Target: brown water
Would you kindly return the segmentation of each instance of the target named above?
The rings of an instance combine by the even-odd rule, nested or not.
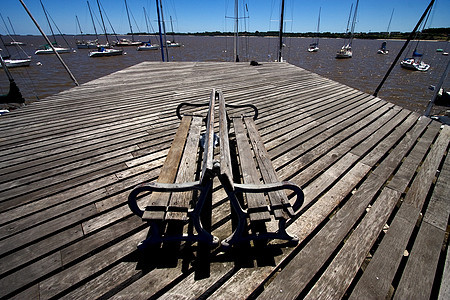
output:
[[[286,38],[283,56],[285,61],[365,92],[372,94],[378,85],[403,44],[403,41],[388,41],[389,55],[380,55],[376,53],[382,41],[374,40],[353,40],[353,58],[340,60],[334,58],[336,52],[345,42],[340,39],[320,39],[319,52],[311,53],[305,51],[313,39],[303,38]],[[397,64],[379,94],[379,97],[415,111],[422,113],[434,93],[427,88],[431,85],[436,85],[443,73],[449,57],[435,50],[441,48],[450,51],[450,47],[444,42],[428,42],[420,42],[419,50],[425,54],[424,61],[432,66],[428,72],[416,72],[403,69]],[[75,86],[55,56],[51,55],[34,55],[34,51],[44,40],[39,36],[25,36],[17,39],[28,44],[23,49],[32,56],[32,65],[27,68],[11,69],[12,73],[27,101],[40,99]],[[87,49],[77,49],[76,53],[62,54],[64,60],[80,84],[145,61],[161,61],[160,51],[138,51],[133,47],[124,47],[126,55],[102,58],[89,58]],[[232,61],[233,49],[233,37],[210,37],[180,36],[174,38],[185,46],[180,48],[169,48],[169,61]],[[241,61],[255,60],[262,63],[276,59],[277,38],[249,37],[240,39]],[[7,93],[8,83],[5,73],[0,71],[0,93]],[[75,38],[66,36],[67,41],[75,48]],[[7,47],[13,56],[19,55],[13,47]],[[447,78],[443,87],[450,88],[450,78]],[[135,37],[140,40],[147,40],[149,37]],[[157,42],[156,37],[152,37],[152,42]],[[38,67],[37,62],[43,64]]]

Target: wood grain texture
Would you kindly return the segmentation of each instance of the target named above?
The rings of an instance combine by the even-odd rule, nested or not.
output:
[[[57,298],[68,299],[138,299],[183,297],[221,299],[267,298],[271,296],[284,299],[319,295],[357,299],[394,297],[409,298],[409,291],[427,298],[432,284],[442,300],[448,298],[449,272],[448,249],[438,248],[448,224],[449,164],[448,127],[380,99],[287,63],[263,63],[255,67],[246,63],[210,62],[145,62],[38,101],[4,115],[0,119],[0,276],[0,298],[17,299]],[[141,182],[156,181],[161,173],[167,175],[164,165],[180,123],[175,114],[176,106],[182,102],[204,103],[214,89],[221,90],[228,104],[252,104],[258,106],[259,116],[254,125],[266,150],[278,179],[291,181],[301,186],[305,193],[305,203],[298,217],[287,222],[287,231],[298,236],[301,242],[296,247],[272,241],[267,245],[252,243],[224,252],[185,242],[165,245],[150,251],[138,252],[135,246],[149,234],[147,225],[129,210],[126,200],[131,190]],[[218,180],[214,180],[211,210],[211,228],[214,235],[223,239],[231,234],[235,224],[227,197]],[[214,132],[220,132],[220,100],[219,115],[214,118]],[[205,116],[208,110],[203,107],[191,111]],[[239,115],[241,110],[228,108],[230,115]],[[259,172],[259,164],[252,152],[251,159]],[[277,223],[272,220],[265,225],[271,230]],[[235,130],[232,125],[230,132],[232,140]],[[437,267],[436,262],[445,262],[444,266]],[[216,148],[214,159],[220,158]],[[145,198],[138,204],[145,207]]]

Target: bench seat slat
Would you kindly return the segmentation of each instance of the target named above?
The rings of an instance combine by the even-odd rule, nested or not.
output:
[[[177,131],[168,154],[160,172],[157,182],[164,183],[174,183],[184,148],[186,140],[192,120],[192,116],[184,116]],[[168,205],[170,197],[170,193],[153,192],[151,195],[142,217],[143,220],[163,220],[165,216],[165,210],[152,210],[152,206],[159,207],[165,207]]]
[[[202,117],[193,117],[192,123],[190,128],[185,147],[176,179],[175,183],[191,182],[195,181],[195,175],[197,167],[197,155],[202,123]],[[186,192],[172,193],[166,217],[167,220],[175,220],[186,221],[188,218],[187,214],[193,195],[193,191],[188,191]]]
[[[280,182],[264,144],[254,122],[253,118],[245,117],[244,121],[247,127],[248,132],[260,170],[264,183],[273,183]],[[294,215],[294,212],[284,191],[268,192],[269,199],[275,218],[288,218]]]
[[[237,145],[239,154],[241,169],[244,184],[260,184],[260,176],[256,166],[250,144],[249,144],[246,131],[242,119],[238,118],[233,118],[233,122],[235,131]],[[268,210],[268,206],[264,194],[260,193],[246,193],[247,204],[249,216],[251,221],[266,221],[270,220],[270,214]]]

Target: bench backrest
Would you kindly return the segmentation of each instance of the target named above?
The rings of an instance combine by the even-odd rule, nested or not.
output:
[[[213,171],[213,167],[214,137],[214,116],[215,106],[216,92],[214,88],[210,95],[209,108],[206,121],[206,127],[204,148],[203,159],[202,171],[200,179],[201,182],[203,182],[207,177],[209,181],[214,176]]]
[[[228,116],[227,116],[225,100],[221,91],[216,91],[219,102],[219,120],[220,154],[220,175],[222,179],[222,184],[228,184],[228,187],[230,190],[234,190],[233,178],[232,171],[232,167],[230,151],[228,130],[229,126],[228,121]]]

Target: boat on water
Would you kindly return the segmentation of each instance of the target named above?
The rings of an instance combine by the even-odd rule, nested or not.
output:
[[[41,46],[40,48],[35,51],[35,55],[47,54],[51,54],[55,53],[55,51],[60,54],[65,53],[70,53],[70,48],[63,47],[58,45],[54,32],[48,17],[48,13],[43,4],[41,0],[40,2],[43,10],[53,37],[54,41],[53,43],[52,41],[52,45],[46,44]],[[64,36],[63,36],[60,31],[60,34],[63,38],[68,46],[69,46],[68,42],[64,39]]]
[[[113,45],[118,47],[131,46],[138,46],[143,44],[141,43],[143,42],[130,40],[128,39],[123,38],[113,43]]]
[[[129,13],[128,5],[126,0],[124,0],[129,26],[131,34],[131,40],[124,38],[123,38],[119,40],[114,43],[114,46],[122,47],[127,46],[139,46],[143,44],[143,42],[134,40],[134,36],[130,18]]]
[[[166,42],[167,47],[181,47],[181,44],[177,42],[168,40]]]
[[[109,42],[106,28],[104,22],[100,4],[98,0],[97,1],[97,3],[105,35],[107,42],[108,43],[104,46],[99,46],[96,51],[90,51],[89,53],[89,57],[103,57],[118,56],[123,54],[123,50],[121,49],[115,49],[111,47],[110,46]]]
[[[316,41],[310,44],[307,50],[309,52],[318,52],[319,48],[318,46],[319,44],[319,34],[320,20],[321,8],[320,6],[319,11],[318,21],[316,37]]]
[[[335,58],[339,59],[350,58],[352,57],[352,43],[354,35],[354,31],[356,23],[357,12],[359,1],[360,0],[357,0],[351,26],[350,35],[348,41],[345,42],[341,49],[337,51]],[[348,34],[348,29],[352,12],[353,3],[350,10],[350,12],[346,31]]]
[[[121,55],[123,54],[123,50],[121,49],[116,49],[110,48],[100,47],[96,50],[98,51],[91,51],[89,54],[90,57],[105,57]]]
[[[77,49],[95,49],[99,47],[98,38],[98,36],[96,40],[84,40],[83,32],[82,30],[77,16],[75,16],[76,18],[76,24],[77,24],[80,31],[81,40],[78,40],[76,41]]]
[[[26,43],[25,42],[17,41],[12,41],[8,44],[10,45],[7,44],[6,46],[26,46]]]
[[[156,50],[160,49],[159,48],[159,45],[153,44],[152,45],[149,41],[148,43],[144,43],[144,44],[138,47],[137,46],[137,51]]]
[[[377,50],[377,54],[387,55],[389,52],[386,47],[387,43],[387,41],[385,40],[381,45],[379,49]],[[391,14],[389,22],[387,27],[386,34],[386,39],[389,37],[390,33],[389,28],[390,30],[390,25],[391,23],[394,11],[394,9],[393,9]]]
[[[47,44],[42,46],[38,49],[35,51],[35,55],[48,54],[53,54],[54,52],[54,51],[50,45]],[[54,44],[54,48],[56,52],[60,54],[65,53],[70,53],[70,48],[68,48],[60,47]]]
[[[5,59],[4,61],[6,65],[8,68],[23,67],[29,66],[31,62],[31,58],[27,58],[29,59]],[[1,65],[0,67],[2,67]]]
[[[425,63],[419,59],[413,57],[411,58],[405,58],[400,64],[403,68],[416,71],[424,71],[422,72],[428,71],[428,70],[430,67],[430,65]]]
[[[77,49],[95,49],[99,47],[98,41],[85,41],[83,40],[79,41],[80,40],[76,41]]]
[[[387,43],[385,42],[387,41],[383,42],[380,48],[380,49],[377,50],[377,54],[383,54],[385,55],[389,53],[389,50],[386,49],[386,45]]]

